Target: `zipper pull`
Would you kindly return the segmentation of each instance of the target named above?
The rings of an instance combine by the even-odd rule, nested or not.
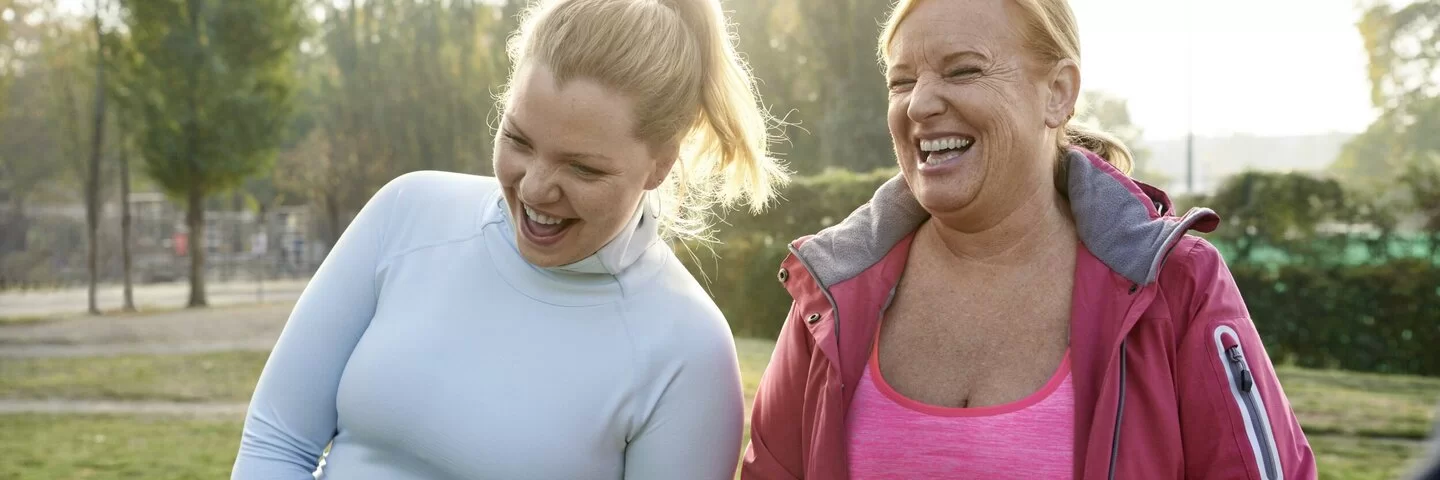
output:
[[[1239,376],[1237,380],[1240,391],[1247,393],[1253,388],[1253,376],[1238,345],[1227,348],[1226,352],[1230,362],[1238,365],[1239,369]]]

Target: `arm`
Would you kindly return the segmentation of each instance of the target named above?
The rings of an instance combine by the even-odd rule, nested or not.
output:
[[[1166,287],[1184,301],[1171,301],[1177,318],[1189,319],[1178,350],[1177,377],[1187,479],[1314,479],[1317,475],[1314,456],[1277,377],[1276,373],[1233,279],[1217,251],[1202,240],[1194,239],[1181,261]]]
[[[732,480],[739,451],[743,417],[743,393],[734,341],[727,329],[695,348],[681,350],[687,357],[673,374],[656,404],[640,429],[629,441],[625,451],[624,480],[667,480],[671,479]]]
[[[366,205],[346,230],[305,288],[290,316],[262,372],[248,409],[239,450],[231,476],[235,480],[264,479],[311,479],[323,450],[335,434],[337,426],[336,397],[341,373],[359,339],[367,327],[375,310],[377,290],[376,271],[386,219],[402,182],[398,179],[380,190]]]
[[[803,478],[801,419],[810,358],[813,344],[793,305],[780,333],[774,352],[759,385],[751,413],[750,443],[744,455],[741,476],[742,480],[797,480]]]

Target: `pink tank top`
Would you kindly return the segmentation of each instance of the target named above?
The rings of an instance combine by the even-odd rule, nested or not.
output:
[[[891,388],[880,375],[877,346],[859,382],[847,416],[849,469],[852,479],[1026,478],[1073,479],[1074,399],[1068,350],[1054,375],[1040,390],[1014,403],[972,408],[950,408],[927,405],[905,397]]]

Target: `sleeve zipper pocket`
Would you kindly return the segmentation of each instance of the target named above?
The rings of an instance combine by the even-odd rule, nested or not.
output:
[[[1232,327],[1221,325],[1214,330],[1214,340],[1220,357],[1220,361],[1227,374],[1229,390],[1241,413],[1249,443],[1258,462],[1262,478],[1266,480],[1283,480],[1283,473],[1279,468],[1278,453],[1269,426],[1268,414],[1259,391],[1255,386],[1253,374],[1245,357],[1238,335]]]

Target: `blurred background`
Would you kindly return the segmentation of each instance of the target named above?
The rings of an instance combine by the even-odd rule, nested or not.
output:
[[[489,175],[497,93],[509,68],[502,48],[524,0],[0,0],[0,478],[224,478],[234,457],[245,401],[294,300],[353,215],[382,184],[403,173],[427,168]],[[1440,396],[1440,76],[1440,0],[1217,0],[1213,1],[1071,0],[1081,28],[1084,96],[1081,119],[1120,135],[1137,154],[1137,178],[1167,190],[1181,209],[1205,205],[1221,213],[1222,227],[1205,237],[1224,252],[1320,462],[1322,479],[1399,478],[1421,457]],[[800,174],[776,209],[758,218],[733,212],[715,233],[721,244],[676,246],[717,300],[737,335],[748,394],[753,394],[790,300],[773,278],[788,241],[841,220],[896,170],[885,123],[885,89],[874,47],[889,2],[874,0],[723,0],[767,106],[786,122],[776,151]]]

